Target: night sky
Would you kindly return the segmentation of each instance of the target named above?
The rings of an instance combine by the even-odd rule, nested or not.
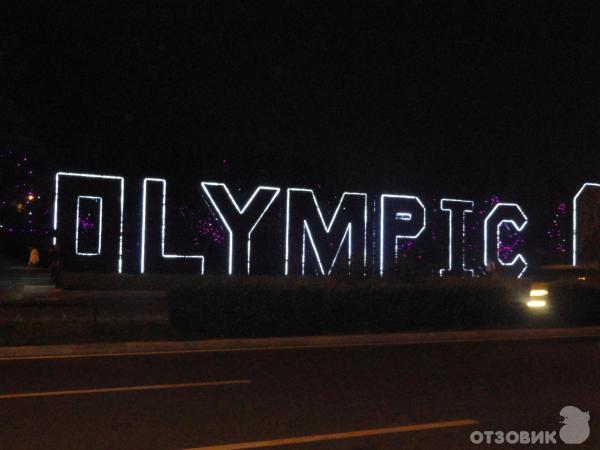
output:
[[[50,2],[26,9],[5,7],[0,31],[1,97],[4,107],[3,137],[31,139],[47,152],[43,164],[48,168],[123,174],[135,180],[142,176],[165,176],[183,188],[197,190],[199,180],[216,180],[250,188],[262,183],[286,186],[318,187],[337,193],[346,189],[419,194],[431,198],[445,194],[479,199],[496,193],[504,200],[523,201],[530,208],[570,198],[582,182],[599,178],[597,150],[600,143],[600,40],[597,13],[582,2],[516,1],[423,2],[347,2],[138,1],[64,7]]]

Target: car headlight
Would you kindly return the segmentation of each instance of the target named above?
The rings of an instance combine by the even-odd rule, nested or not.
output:
[[[530,297],[544,297],[548,295],[548,291],[545,289],[533,289],[531,290],[530,291]]]
[[[547,305],[545,300],[528,300],[526,304],[529,308],[543,308]]]
[[[546,308],[547,304],[548,290],[541,287],[541,286],[530,290],[529,297],[527,300],[526,304],[528,308]]]

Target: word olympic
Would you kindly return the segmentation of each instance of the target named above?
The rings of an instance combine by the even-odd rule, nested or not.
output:
[[[287,188],[284,193],[280,187],[258,186],[243,205],[236,199],[226,184],[215,182],[201,182],[201,189],[209,205],[224,227],[227,252],[225,272],[231,275],[251,274],[252,234],[278,197],[283,197],[285,202],[284,259],[281,264],[282,275],[306,275],[309,252],[316,264],[316,274],[331,275],[335,267],[349,274],[367,275],[367,248],[374,248],[375,273],[385,277],[403,240],[418,240],[427,228],[427,208],[419,196],[384,193],[378,197],[374,214],[369,209],[368,194],[360,192],[343,192],[333,213],[327,219],[313,189],[301,188]],[[54,232],[53,243],[72,250],[77,257],[98,258],[112,255],[116,257],[116,271],[122,274],[124,253],[125,177],[119,176],[61,171],[55,174],[53,225]],[[143,178],[142,183],[141,216],[139,231],[139,259],[136,270],[142,274],[150,271],[148,246],[151,235],[159,240],[159,250],[152,252],[152,258],[197,260],[199,273],[204,274],[206,256],[173,254],[166,251],[167,233],[167,180],[160,178]],[[510,270],[520,279],[529,265],[523,253],[500,254],[505,232],[517,235],[525,230],[529,220],[518,203],[499,202],[488,212],[483,221],[481,267],[493,266],[506,271]],[[439,211],[447,217],[447,246],[445,266],[439,269],[440,276],[451,274],[475,276],[475,268],[468,266],[466,255],[467,217],[474,212],[475,201],[468,199],[442,198],[439,203]],[[97,210],[97,238],[93,248],[81,250],[81,209],[86,205]],[[573,198],[572,264],[577,265],[578,245],[578,200],[587,189],[600,189],[599,183],[585,183]],[[107,227],[102,225],[107,215],[103,212],[110,200],[114,205],[118,222],[112,227],[117,236],[103,236]],[[160,216],[160,230],[149,231],[148,216],[157,212]],[[66,181],[78,181],[76,186],[86,192],[79,195],[72,194],[62,186]],[[159,188],[160,204],[149,203],[149,190]],[[75,207],[74,223],[62,211]],[[75,245],[65,245],[64,238],[73,236]]]

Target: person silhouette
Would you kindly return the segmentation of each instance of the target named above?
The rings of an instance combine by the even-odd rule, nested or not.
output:
[[[39,252],[37,248],[33,246],[28,246],[29,253],[28,264],[29,267],[35,267],[39,264],[40,260],[40,257]]]

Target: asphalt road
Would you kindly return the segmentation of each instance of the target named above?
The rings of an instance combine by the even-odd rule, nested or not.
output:
[[[221,446],[215,448],[279,448],[295,450],[348,449],[361,450],[503,448],[497,445],[471,445],[469,437],[474,430],[516,431],[531,430],[559,431],[560,409],[569,404],[591,413],[591,435],[584,445],[569,448],[600,449],[600,345],[597,338],[559,340],[494,342],[216,352],[21,360],[0,360],[0,449],[179,449]],[[245,446],[227,446],[234,443],[258,443]],[[542,447],[561,448],[561,444]]]

